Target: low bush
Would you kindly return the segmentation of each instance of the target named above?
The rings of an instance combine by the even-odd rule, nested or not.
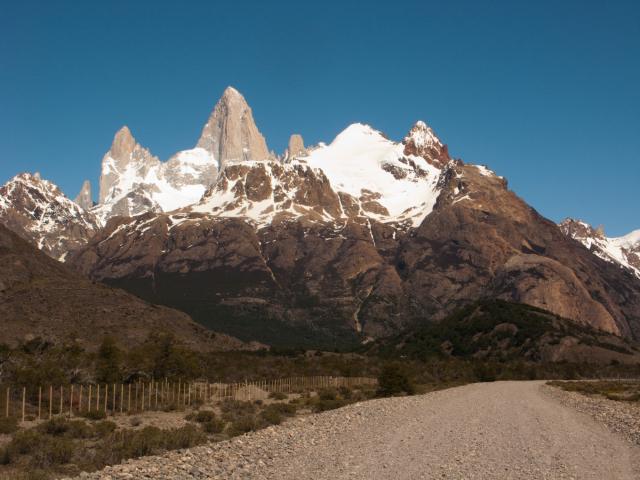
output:
[[[216,415],[214,411],[208,410],[202,410],[200,411],[194,412],[190,414],[185,417],[188,421],[194,421],[199,423],[203,423],[211,421],[216,419]]]
[[[279,425],[282,421],[282,415],[277,409],[267,408],[260,412],[261,419],[268,425]]]
[[[318,397],[322,400],[336,400],[338,396],[338,392],[336,389],[332,388],[324,388],[326,389],[321,389],[318,393]]]
[[[56,438],[46,435],[39,440],[37,447],[32,450],[31,464],[36,467],[46,469],[56,465],[61,465],[70,462],[73,456],[75,446],[73,440],[66,438]]]
[[[89,420],[102,420],[106,418],[107,417],[106,413],[102,410],[93,410],[89,411],[81,412],[78,415],[85,418]]]
[[[338,388],[338,392],[342,398],[347,399],[347,400],[352,398],[353,392],[350,388],[345,386],[342,386]]]
[[[0,420],[0,434],[10,434],[14,432],[18,429],[18,423],[17,418],[11,417],[2,417]]]
[[[115,431],[117,427],[116,423],[108,420],[97,422],[94,426],[95,434],[100,437],[105,437]]]
[[[248,414],[236,417],[230,424],[227,428],[227,433],[231,436],[235,436],[250,432],[259,429],[259,425],[254,415],[252,414]]]
[[[156,427],[149,426],[139,430],[126,430],[115,432],[102,440],[96,447],[95,464],[101,466],[120,463],[126,459],[149,455],[165,451],[192,447],[204,443],[208,438],[201,429],[193,425],[189,424],[180,428],[163,430]]]
[[[256,412],[256,406],[252,403],[233,400],[225,400],[220,406],[222,413],[222,418],[228,422],[233,422],[238,419],[251,416]]]
[[[80,420],[72,420],[68,421],[67,428],[67,435],[71,438],[79,438],[77,439],[85,438],[89,438],[93,436],[95,432],[93,427],[89,424],[84,421]]]
[[[217,434],[223,432],[226,424],[223,420],[217,418],[201,423],[202,427],[205,432],[211,434]]]
[[[55,417],[38,426],[38,429],[42,432],[49,435],[58,436],[62,435],[66,433],[69,427],[68,422],[65,418],[61,417]]]
[[[272,392],[269,394],[269,398],[277,400],[283,400],[287,398],[287,395],[281,392]]]
[[[414,393],[415,389],[409,378],[400,365],[393,363],[395,364],[389,364],[383,367],[378,377],[378,395],[385,397],[405,393],[410,395]]]
[[[20,430],[15,433],[7,446],[11,455],[17,454],[21,455],[31,453],[33,449],[37,448],[40,440],[43,435],[34,429],[29,429],[27,430]]]
[[[317,413],[321,412],[335,409],[339,408],[348,404],[348,402],[342,399],[336,399],[320,399],[312,404],[312,410]]]

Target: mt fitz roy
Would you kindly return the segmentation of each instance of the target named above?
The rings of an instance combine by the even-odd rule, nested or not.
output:
[[[612,240],[576,220],[557,225],[543,217],[507,188],[507,181],[483,166],[467,164],[451,158],[447,148],[424,122],[417,122],[401,142],[394,142],[367,125],[351,124],[330,143],[307,147],[300,135],[292,135],[287,150],[280,156],[270,152],[244,97],[230,86],[216,105],[193,149],[178,152],[164,163],[138,142],[126,126],[116,133],[112,146],[103,158],[97,205],[93,205],[90,185],[86,181],[74,203],[65,197],[55,185],[34,175],[20,174],[0,188],[0,222],[44,251],[94,280],[121,287],[149,301],[182,310],[202,325],[237,337],[277,345],[349,345],[393,334],[421,323],[439,320],[458,307],[481,298],[495,298],[531,304],[558,315],[630,339],[640,340],[640,232]]]

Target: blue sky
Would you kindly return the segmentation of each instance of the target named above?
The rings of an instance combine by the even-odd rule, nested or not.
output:
[[[0,182],[21,171],[39,171],[73,197],[86,177],[96,184],[102,159],[116,130],[126,123],[139,141],[162,159],[195,143],[211,109],[226,86],[233,85],[244,94],[271,149],[282,151],[291,132],[301,132],[307,144],[330,140],[347,125],[360,120],[400,140],[416,119],[424,119],[450,148],[452,154],[470,163],[483,163],[508,178],[511,187],[542,213],[556,221],[571,215],[605,227],[608,234],[617,235],[639,228],[638,189],[640,178],[640,1],[523,1],[388,2],[116,1],[25,1],[3,2],[0,18]]]

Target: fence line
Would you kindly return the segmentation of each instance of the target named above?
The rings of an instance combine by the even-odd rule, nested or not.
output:
[[[92,415],[134,413],[150,410],[179,409],[186,407],[205,404],[213,404],[230,399],[244,401],[264,400],[272,394],[282,394],[301,393],[328,388],[375,386],[377,382],[376,378],[364,377],[348,377],[315,376],[311,377],[289,377],[276,379],[227,383],[204,381],[182,382],[154,381],[139,381],[132,383],[97,384],[60,386],[49,385],[30,388],[5,386],[4,391],[5,395],[0,395],[0,414],[7,418],[11,416],[20,419],[45,419],[45,411],[48,419],[58,416]]]

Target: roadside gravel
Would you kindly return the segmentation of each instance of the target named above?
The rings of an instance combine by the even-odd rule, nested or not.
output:
[[[412,397],[384,399],[350,405],[341,409],[306,417],[295,418],[283,425],[248,434],[228,441],[136,460],[80,477],[92,479],[203,479],[208,478],[243,479],[447,479],[640,479],[640,448],[613,433],[597,421],[568,407],[544,390],[549,388],[538,382],[496,382],[469,385]]]
[[[591,416],[598,421],[604,423],[612,431],[625,437],[631,442],[640,446],[640,403],[636,402],[612,401],[601,396],[591,395],[586,395],[576,392],[565,391],[559,388],[545,385],[541,388],[544,392],[557,400],[564,405]]]

